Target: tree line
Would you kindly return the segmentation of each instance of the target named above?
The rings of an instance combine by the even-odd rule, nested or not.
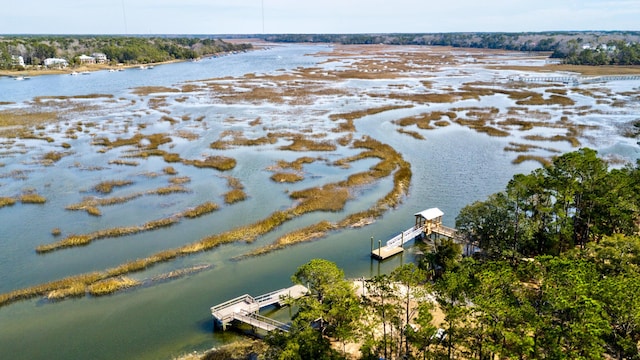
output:
[[[577,65],[640,65],[640,43],[632,43],[621,41],[612,41],[605,44],[587,44],[581,45],[581,42],[573,40],[555,49],[552,57],[564,59],[565,63]]]
[[[515,175],[504,190],[465,207],[455,220],[459,231],[481,247],[481,251],[472,257],[461,258],[460,245],[450,240],[435,240],[431,251],[416,264],[403,265],[390,273],[356,281],[366,291],[356,293],[354,282],[345,279],[342,270],[327,260],[316,259],[300,267],[291,280],[309,286],[312,295],[295,301],[299,310],[294,317],[290,333],[272,333],[265,339],[270,348],[264,357],[268,359],[347,359],[346,343],[358,343],[361,359],[508,359],[640,359],[640,274],[640,238],[638,234],[640,195],[640,164],[612,169],[589,148],[558,156],[549,166],[525,175]],[[441,318],[435,323],[433,316],[439,313]]]
[[[227,42],[219,39],[209,38],[179,37],[175,38],[165,37],[86,36],[5,36],[0,38],[0,69],[11,69],[17,67],[11,57],[22,56],[26,65],[41,65],[46,58],[64,58],[71,64],[75,64],[77,56],[82,54],[105,53],[111,63],[139,64],[160,62],[172,60],[192,59],[207,55],[235,51],[243,51],[253,48],[249,43],[238,44]]]
[[[636,65],[640,63],[640,32],[634,31],[603,31],[565,32],[556,32],[488,33],[479,32],[475,33],[385,34],[277,34],[264,36],[264,40],[279,42],[313,42],[351,44],[420,45],[496,49],[531,52],[548,52],[552,53],[551,57],[561,59],[570,64],[597,65]],[[582,48],[589,43],[589,47]]]

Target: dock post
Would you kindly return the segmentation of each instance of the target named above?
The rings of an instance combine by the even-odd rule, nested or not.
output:
[[[381,252],[381,246],[382,248],[381,244],[381,240],[378,240],[379,244],[379,250],[378,248],[379,252],[379,258],[382,259]]]
[[[404,248],[404,232],[402,232],[401,235],[401,247]]]
[[[370,240],[371,246],[371,252],[373,252],[374,248],[373,249],[374,244],[373,246],[374,241],[374,237],[372,235]]]

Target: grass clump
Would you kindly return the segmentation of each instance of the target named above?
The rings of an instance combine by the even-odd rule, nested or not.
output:
[[[536,161],[540,163],[541,165],[546,166],[550,165],[551,161],[545,157],[532,155],[519,155],[519,156],[511,162],[514,164],[518,164],[522,163],[526,161]]]
[[[168,166],[164,168],[163,167],[163,172],[168,175],[176,175],[178,172],[172,166]]]
[[[133,181],[127,180],[113,180],[109,181],[105,181],[98,184],[93,187],[94,191],[104,194],[108,194],[112,192],[114,187],[122,187],[127,186],[133,184]]]
[[[279,238],[272,244],[256,249],[248,254],[246,256],[256,256],[265,254],[295,244],[309,241],[323,237],[330,231],[336,228],[336,225],[328,221],[323,221],[312,225],[289,233]]]
[[[69,153],[65,153],[53,151],[49,152],[48,152],[42,156],[42,161],[45,162],[53,163],[58,161],[63,157],[67,155],[69,155]]]
[[[175,193],[182,193],[189,192],[189,190],[181,186],[177,185],[173,185],[171,186],[163,187],[153,190],[149,191],[148,194],[165,195],[169,195]]]
[[[305,178],[301,175],[296,173],[277,173],[275,174],[274,174],[270,177],[272,181],[279,183],[293,183],[301,181]]]
[[[204,203],[199,205],[192,209],[187,210],[183,212],[183,215],[188,218],[194,218],[202,216],[212,212],[218,210],[219,206],[216,204],[212,202],[206,202]]]
[[[191,181],[191,178],[187,176],[182,176],[184,177],[173,177],[168,180],[171,184],[175,184],[176,185],[188,183]]]
[[[102,296],[111,294],[121,290],[133,287],[140,285],[139,281],[126,277],[118,277],[116,278],[110,278],[90,285],[87,289],[89,293],[93,296]]]
[[[232,204],[245,200],[247,197],[246,193],[243,190],[239,189],[233,189],[224,194],[224,200],[226,204]]]
[[[0,197],[0,208],[7,206],[11,206],[15,204],[16,200],[14,198],[8,197]]]
[[[401,128],[396,130],[399,132],[399,133],[408,135],[418,140],[425,140],[425,137],[419,133],[418,132],[405,130]]]
[[[221,171],[232,170],[236,165],[236,160],[232,158],[221,156],[210,156],[203,160],[184,160],[183,163],[187,165],[191,165],[195,166],[199,168],[213,168]]]
[[[330,141],[315,141],[301,137],[302,136],[296,136],[291,144],[286,146],[282,146],[279,148],[280,150],[299,151],[335,151],[338,147]]]
[[[21,203],[26,204],[42,204],[46,203],[47,199],[44,197],[36,193],[27,193],[21,195],[20,198]]]
[[[136,161],[119,159],[114,159],[116,160],[111,160],[110,159],[109,164],[121,165],[128,166],[137,166],[140,164]]]

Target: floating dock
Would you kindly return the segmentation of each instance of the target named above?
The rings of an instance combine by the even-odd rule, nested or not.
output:
[[[252,326],[269,332],[277,329],[286,332],[289,330],[289,325],[266,317],[258,314],[262,308],[273,305],[283,306],[289,298],[297,299],[307,294],[308,290],[305,286],[299,285],[295,285],[290,287],[281,289],[255,297],[245,294],[217,305],[211,307],[211,312],[217,325],[224,330],[231,322],[236,321],[246,323]]]
[[[456,229],[442,225],[442,218],[444,214],[439,208],[431,208],[414,214],[415,218],[415,225],[390,239],[384,245],[372,250],[370,255],[374,258],[381,261],[394,256],[404,251],[403,245],[419,236],[427,236],[435,234],[447,237],[452,239],[456,237]]]

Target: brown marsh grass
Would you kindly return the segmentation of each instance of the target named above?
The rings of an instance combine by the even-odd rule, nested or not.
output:
[[[184,177],[172,177],[168,179],[169,183],[177,185],[182,184],[189,183],[191,180],[191,178],[187,176],[182,176]]]
[[[519,164],[526,161],[534,161],[539,162],[542,166],[547,166],[551,164],[550,160],[546,158],[541,156],[527,155],[518,155],[518,157],[511,162],[514,164]]]
[[[194,218],[202,216],[212,212],[218,210],[219,206],[216,204],[212,202],[206,202],[204,203],[199,205],[194,208],[190,209],[187,210],[182,213],[185,217],[190,218]]]
[[[93,187],[94,191],[104,194],[108,194],[112,192],[114,187],[122,187],[127,186],[133,184],[133,181],[127,180],[112,180],[108,181],[105,181],[98,184]]]
[[[330,141],[315,141],[308,139],[304,138],[301,136],[296,136],[291,144],[284,146],[279,147],[280,150],[297,151],[305,152],[308,151],[334,151],[338,148],[335,144]]]
[[[418,132],[405,130],[401,128],[396,130],[398,131],[397,132],[408,135],[418,140],[425,140],[425,137],[419,133]]]
[[[163,168],[163,172],[168,175],[176,175],[178,172],[172,166],[168,166]]]
[[[16,200],[14,198],[8,197],[0,197],[0,208],[7,206],[11,206],[15,204]]]
[[[224,194],[224,200],[226,204],[233,204],[237,202],[244,201],[247,197],[246,193],[243,190],[239,189],[232,189]]]
[[[323,221],[312,225],[289,233],[279,238],[273,243],[269,245],[255,249],[243,257],[263,255],[292,245],[304,242],[312,241],[312,240],[324,237],[330,231],[335,229],[336,225],[328,221]]]
[[[109,278],[92,284],[87,287],[88,292],[93,296],[102,296],[114,293],[115,292],[140,285],[140,282],[130,278],[126,277],[116,277],[114,278]]]
[[[288,162],[280,159],[275,167],[271,167],[267,170],[288,169],[292,169],[300,172],[303,168],[304,164],[310,164],[319,159],[311,157],[306,157],[301,157],[291,162]]]
[[[570,143],[574,147],[579,147],[581,144],[579,140],[575,136],[557,135],[546,137],[539,135],[529,135],[524,137],[526,140],[535,141],[546,141],[559,142],[566,141]]]
[[[189,190],[181,186],[177,185],[172,185],[170,186],[163,187],[153,190],[147,191],[147,194],[164,195],[168,195],[176,193],[184,193],[189,192]]]
[[[210,156],[202,160],[183,160],[182,162],[187,165],[192,165],[199,168],[213,168],[222,171],[233,169],[236,165],[236,161],[235,159],[223,156]]]
[[[150,221],[142,225],[136,226],[110,228],[86,234],[73,234],[59,241],[52,243],[36,246],[36,253],[46,253],[66,248],[90,245],[91,241],[107,238],[112,238],[126,236],[147,231],[155,230],[159,228],[171,226],[179,221],[180,216],[171,217]]]
[[[301,175],[297,173],[288,173],[282,172],[280,173],[276,173],[271,176],[270,179],[275,182],[280,183],[293,183],[298,182],[304,180],[304,176]]]
[[[132,92],[133,94],[142,96],[146,96],[151,94],[160,93],[174,93],[181,92],[181,90],[179,89],[161,86],[143,86],[141,87],[136,87]]]
[[[116,160],[111,160],[110,159],[109,164],[119,165],[130,166],[137,166],[140,164],[136,161],[119,159],[114,159]]]
[[[35,193],[27,193],[21,195],[20,198],[21,203],[26,204],[42,204],[46,203],[47,199],[45,197]]]

